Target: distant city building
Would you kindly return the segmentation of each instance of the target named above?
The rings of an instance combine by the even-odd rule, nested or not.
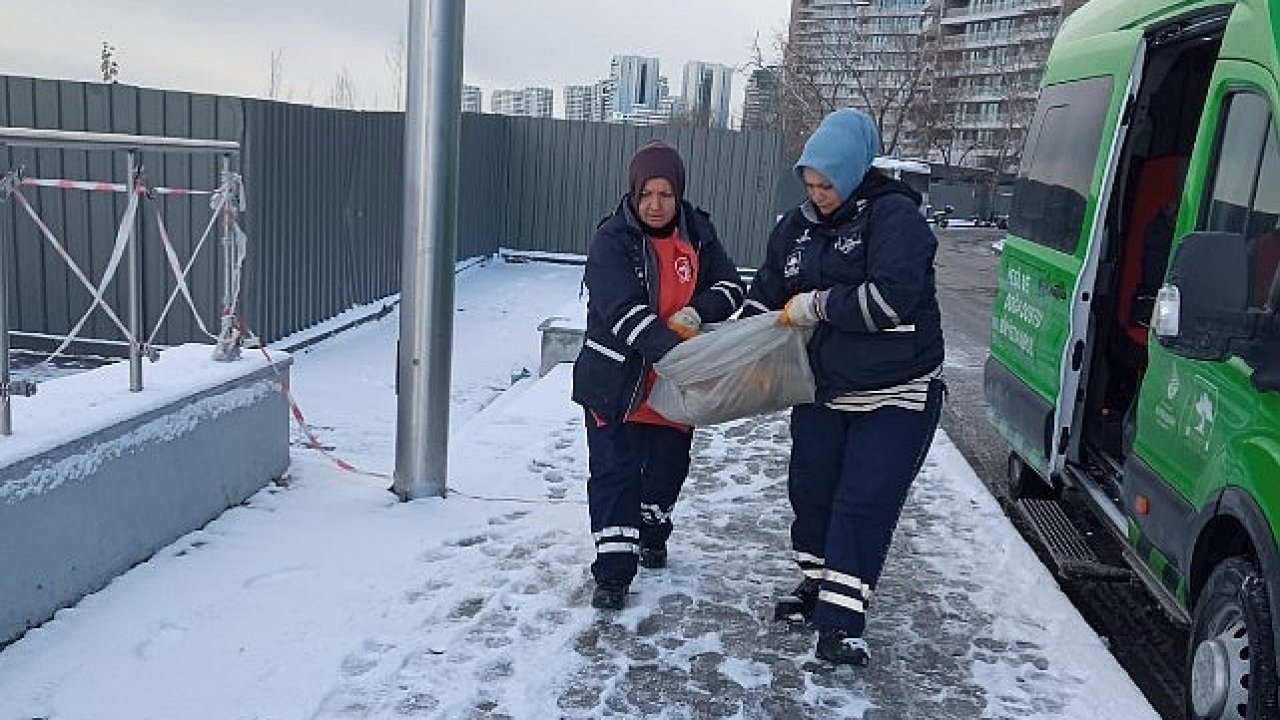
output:
[[[936,92],[947,101],[955,129],[948,138],[950,162],[963,155],[960,164],[1006,171],[1020,152],[1038,96],[1038,88],[1050,47],[1064,18],[1084,4],[1084,0],[969,0],[960,4],[946,3],[938,18],[939,63],[935,82]],[[938,147],[922,149],[940,159]]]
[[[580,85],[566,86],[564,90],[566,119],[573,120],[594,121],[598,122],[608,120],[610,116],[610,103],[612,96],[612,82],[608,80],[602,80],[590,85]]]
[[[493,91],[491,102],[491,112],[498,114],[537,117],[551,117],[553,113],[553,92],[550,88],[540,87],[533,87],[516,90],[502,89]]]
[[[636,56],[613,56],[610,77],[614,86],[610,110],[611,120],[627,122],[632,118],[649,118],[656,114],[666,93],[666,80],[659,75],[659,59]]]
[[[744,97],[742,130],[760,130],[776,131],[780,129],[781,89],[781,69],[776,67],[771,67],[754,70],[747,82]]]
[[[882,119],[881,137],[897,141],[894,154],[926,157],[946,163],[1005,170],[1021,147],[1049,47],[1062,20],[1085,0],[792,0],[787,59],[789,70],[832,106],[859,107]],[[905,112],[900,111],[907,98],[915,98]]]
[[[732,86],[733,68],[725,65],[699,61],[686,62],[684,67],[680,109],[680,113],[696,120],[706,127],[728,128],[730,123],[730,107]]]
[[[462,99],[461,108],[462,112],[481,113],[483,105],[483,95],[482,91],[478,86],[468,85],[464,84],[462,90]]]

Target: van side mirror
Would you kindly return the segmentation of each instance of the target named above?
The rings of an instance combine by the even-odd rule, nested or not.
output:
[[[1155,319],[1157,337],[1161,345],[1182,356],[1204,360],[1221,360],[1232,354],[1233,345],[1251,340],[1253,320],[1248,310],[1248,242],[1241,233],[1196,232],[1182,238],[1175,249],[1167,283],[1160,294],[1174,298],[1172,306],[1167,301],[1164,307],[1166,315],[1162,328],[1161,305],[1158,298]],[[1177,316],[1170,322],[1171,309]]]

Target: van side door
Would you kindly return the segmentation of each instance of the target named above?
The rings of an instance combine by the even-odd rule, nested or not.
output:
[[[1137,89],[1146,49],[1140,31],[1132,30],[1092,39],[1086,48],[1054,47],[1057,60],[1046,69],[1045,83],[1028,134],[1000,264],[985,385],[994,423],[1024,459],[1046,478],[1064,468],[1076,415],[1077,391],[1087,358],[1086,347],[1105,207],[1103,199],[1109,197],[1116,155],[1124,140],[1123,111]]]

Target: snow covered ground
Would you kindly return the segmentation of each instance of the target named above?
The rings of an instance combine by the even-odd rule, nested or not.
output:
[[[868,627],[874,663],[866,670],[833,672],[813,664],[811,635],[769,621],[772,597],[797,581],[786,550],[786,418],[781,414],[698,431],[693,472],[677,511],[669,569],[641,572],[623,612],[603,615],[588,606],[591,547],[584,497],[586,459],[580,412],[568,399],[567,365],[540,379],[511,380],[538,366],[538,322],[551,315],[579,315],[579,267],[494,261],[465,270],[458,277],[449,498],[397,503],[383,478],[344,471],[296,438],[289,477],[168,548],[0,652],[0,720],[391,718],[827,718],[1152,718],[1156,715],[1066,599],[941,431],[906,509]],[[317,433],[336,455],[363,469],[389,474],[393,457],[395,340],[399,318],[394,314],[294,354],[293,392]]]

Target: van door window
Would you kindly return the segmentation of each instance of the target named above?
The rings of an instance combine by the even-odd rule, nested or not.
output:
[[[1262,98],[1253,93],[1238,93],[1229,97],[1226,114],[1226,122],[1220,137],[1211,196],[1203,230],[1244,233],[1251,201],[1258,176],[1258,170],[1270,117],[1268,106]]]
[[[1228,98],[1224,124],[1220,135],[1213,174],[1214,179],[1205,217],[1198,225],[1199,229],[1245,234],[1252,249],[1251,277],[1247,279],[1251,307],[1260,309],[1267,305],[1280,259],[1280,149],[1269,105],[1265,98],[1253,93],[1235,93]]]
[[[1280,292],[1280,145],[1277,140],[1276,128],[1273,121],[1268,135],[1252,210],[1246,232],[1253,241],[1254,284],[1250,291],[1251,306],[1256,309],[1268,308],[1274,310],[1278,301]]]
[[[1053,85],[1043,89],[1037,112],[1028,133],[1026,158],[1017,180],[1009,225],[1011,234],[1072,254],[1078,244],[1112,90],[1112,78],[1107,76]]]

